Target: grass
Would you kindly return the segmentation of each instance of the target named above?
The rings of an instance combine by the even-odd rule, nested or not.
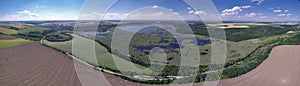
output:
[[[6,29],[0,29],[0,33],[7,34],[7,35],[12,34],[17,34],[17,31],[16,30]]]
[[[143,73],[143,74],[148,72],[151,70],[141,71],[131,66],[127,66],[132,64],[136,67],[140,69],[145,69],[146,67],[130,62],[119,57],[111,54],[111,53],[107,51],[107,49],[94,41],[86,38],[80,37],[82,36],[74,35],[72,34],[73,37],[72,41],[68,41],[62,42],[50,42],[46,40],[43,40],[43,43],[47,45],[55,48],[64,52],[72,52],[72,42],[73,41],[80,44],[78,45],[77,46],[78,50],[73,50],[75,51],[71,54],[73,55],[84,61],[93,65],[98,65],[104,68],[106,68],[114,70],[119,70],[121,69],[117,68],[115,62],[119,62],[118,63],[122,69],[123,70],[126,72]],[[94,44],[95,42],[95,48],[91,48],[85,45],[90,44]],[[93,49],[95,49],[95,53],[94,54]],[[74,53],[75,52],[77,53]]]
[[[48,28],[36,27],[29,27],[18,31],[18,33],[23,34],[29,34],[33,32],[39,33],[43,33],[43,31],[48,30],[50,30]]]
[[[14,40],[0,40],[0,48],[9,47],[15,46],[23,44],[30,42],[29,40],[21,39],[16,39]]]
[[[27,28],[19,30],[18,29],[18,34],[14,36],[21,38],[27,39],[35,41],[38,41],[42,39],[44,35],[45,35],[50,32],[50,29],[46,28],[38,27],[27,27]]]

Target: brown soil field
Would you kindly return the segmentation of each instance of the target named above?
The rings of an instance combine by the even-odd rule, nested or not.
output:
[[[5,36],[0,36],[0,40],[8,40],[19,39],[17,37],[11,36],[7,36],[3,35]]]
[[[0,30],[5,30],[5,28],[1,27],[0,26]]]
[[[55,86],[81,86],[81,84],[76,74],[76,73],[72,59],[70,57],[50,48],[46,47],[42,45],[38,42],[33,42],[29,43],[18,46],[6,48],[1,48],[0,51],[0,86],[50,86],[48,85]]]

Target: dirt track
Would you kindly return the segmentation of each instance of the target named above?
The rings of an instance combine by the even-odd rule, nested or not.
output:
[[[8,48],[0,49],[0,86],[23,85],[31,85],[38,86],[53,85],[66,86],[81,85],[77,76],[74,69],[73,62],[71,58],[56,51],[41,45],[37,42],[32,42],[24,45]],[[270,55],[260,66],[248,73],[239,77],[220,81],[218,86],[300,86],[300,46],[278,46],[273,49]],[[136,85],[148,86],[148,85],[131,82],[125,80],[108,74],[100,75],[101,72],[93,70],[90,68],[86,69],[77,67],[84,70],[88,70],[88,72],[78,72],[80,73],[84,73],[84,78],[93,83],[100,83],[104,82],[103,77],[105,76],[108,81],[114,86],[138,86]],[[204,83],[197,83],[193,86],[202,86]],[[88,80],[95,77],[95,81]],[[164,85],[158,85],[161,86],[166,86]]]
[[[58,86],[79,86],[81,85],[74,69],[74,67],[72,59],[66,55],[63,54],[50,48],[43,46],[37,42],[33,42],[29,43],[18,46],[7,48],[1,48],[0,51],[0,86],[45,86],[49,85]]]

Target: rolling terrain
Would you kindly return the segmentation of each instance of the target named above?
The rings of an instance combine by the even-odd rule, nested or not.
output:
[[[235,78],[223,80],[220,80],[218,86],[292,86],[299,85],[300,83],[300,66],[299,68],[300,62],[300,46],[282,45],[284,46],[278,46],[274,48],[268,58],[260,65],[255,69],[241,76]],[[128,81],[108,74],[104,74],[110,83],[114,86],[120,85],[121,84],[131,86],[170,86],[168,85],[150,85],[142,84],[131,82]],[[200,83],[196,83],[192,85],[194,86],[203,86],[204,82]]]

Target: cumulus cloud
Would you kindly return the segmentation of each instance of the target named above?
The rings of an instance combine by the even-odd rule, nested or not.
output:
[[[198,15],[207,15],[206,11],[195,11],[195,13],[193,14]]]
[[[192,10],[192,8],[191,7],[187,7],[188,10]]]
[[[192,14],[196,12],[193,10],[191,10],[187,13]]]
[[[288,10],[284,10],[284,12],[288,12]]]
[[[291,14],[287,13],[289,14],[278,14],[277,16],[281,17],[288,16],[286,17],[293,15]]]
[[[155,5],[151,8],[159,8],[157,7],[159,6]]]
[[[287,14],[279,14],[276,16],[285,16]]]
[[[0,19],[8,20],[12,19],[13,20],[19,20],[26,19],[24,20],[29,19],[33,19],[41,17],[40,16],[40,14],[31,12],[32,11],[26,10],[22,10],[24,11],[17,12],[17,14],[6,15]]]
[[[40,15],[41,14],[34,13],[28,10],[23,10],[25,11],[17,12],[22,15],[26,15],[32,17],[36,17]]]
[[[256,5],[259,5],[265,1],[263,0],[251,0],[251,2],[254,2],[258,4]]]
[[[192,8],[188,7],[186,8],[190,11],[188,11],[189,14],[198,15],[207,15],[207,12],[206,11],[198,10],[193,10]]]
[[[279,9],[276,9],[272,11],[278,13],[276,12],[281,12],[283,11]]]
[[[248,14],[244,15],[247,17],[253,17],[257,15],[257,14],[253,12]]]
[[[242,8],[250,8],[252,6],[249,5],[245,5],[247,6],[242,6]]]
[[[234,6],[233,8],[229,9],[227,9],[223,10],[221,16],[225,16],[238,14],[238,13],[242,11],[242,9],[246,9],[252,7],[248,5],[244,6]]]
[[[0,17],[0,20],[72,20],[76,18],[75,16],[65,15],[58,15],[60,16],[53,14],[55,15],[47,14],[49,15],[44,15],[34,12],[33,12],[29,10],[24,10],[22,11],[14,13],[16,14],[11,14]]]

